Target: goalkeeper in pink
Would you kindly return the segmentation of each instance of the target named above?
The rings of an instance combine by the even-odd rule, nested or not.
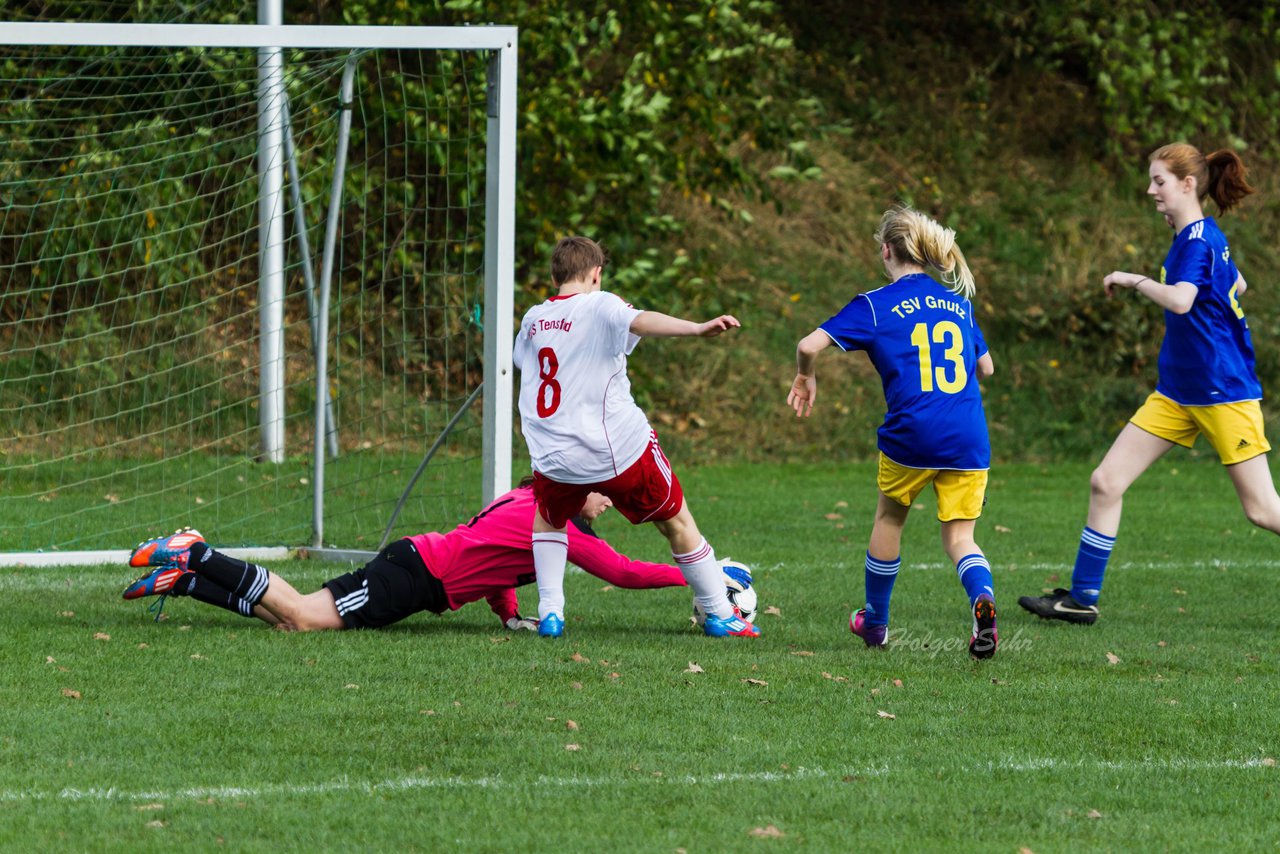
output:
[[[248,617],[256,617],[283,630],[302,631],[383,627],[423,611],[440,614],[484,598],[507,629],[537,630],[537,621],[521,617],[514,588],[535,581],[531,539],[536,500],[528,483],[495,499],[471,520],[449,532],[418,534],[390,544],[360,569],[329,580],[316,592],[303,595],[277,574],[213,550],[196,532],[185,531],[139,544],[130,563],[155,566],[123,592],[125,600],[154,595],[188,596]],[[609,498],[593,493],[568,526],[568,559],[581,568],[619,588],[644,589],[686,585],[682,573],[674,566],[636,561],[614,550],[592,530],[590,523],[611,506]]]
[[[728,314],[700,323],[637,309],[600,287],[606,259],[602,247],[584,236],[560,239],[551,256],[551,278],[559,293],[526,312],[513,350],[513,363],[521,372],[519,403],[522,431],[530,452],[538,510],[533,523],[532,544],[539,596],[539,635],[558,638],[564,631],[565,601],[563,583],[568,543],[566,524],[593,492],[608,496],[621,514],[634,524],[653,522],[669,543],[673,556],[707,617],[703,631],[712,637],[756,637],[761,632],[739,615],[727,597],[721,568],[689,511],[680,485],[646,417],[631,397],[626,358],[643,337],[715,337],[741,324]]]

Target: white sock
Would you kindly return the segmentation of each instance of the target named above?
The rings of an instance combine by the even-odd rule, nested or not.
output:
[[[535,532],[532,536],[532,546],[539,597],[538,612],[540,621],[553,613],[564,619],[565,609],[564,580],[566,569],[568,541],[567,532],[553,532],[539,533]]]
[[[706,613],[725,619],[735,616],[732,605],[728,600],[723,572],[710,545],[703,539],[697,549],[685,554],[673,554],[673,558],[693,592],[696,601]]]

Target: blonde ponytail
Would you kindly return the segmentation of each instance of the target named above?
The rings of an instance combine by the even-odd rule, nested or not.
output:
[[[942,273],[943,281],[956,293],[968,299],[972,298],[976,290],[975,281],[964,256],[956,242],[955,231],[945,227],[929,217],[909,207],[899,205],[885,212],[875,236],[876,241],[890,246],[896,258],[924,267],[930,267]]]

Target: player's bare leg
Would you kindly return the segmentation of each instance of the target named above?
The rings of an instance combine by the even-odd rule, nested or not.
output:
[[[1227,470],[1233,482],[1246,517],[1252,524],[1274,533],[1280,533],[1280,496],[1276,491],[1266,454],[1261,454],[1246,461],[1227,466]]]
[[[899,556],[902,533],[909,515],[910,507],[902,504],[880,492],[878,496],[878,501],[868,550],[878,558],[895,559]]]
[[[1095,531],[1110,537],[1115,537],[1119,528],[1122,511],[1123,496],[1127,490],[1149,467],[1175,445],[1171,442],[1156,436],[1128,422],[1090,478],[1090,497],[1087,526]]]
[[[338,612],[332,593],[326,587],[310,594],[302,594],[272,571],[267,591],[255,611],[264,610],[271,619],[263,617],[282,631],[342,630],[345,626]]]

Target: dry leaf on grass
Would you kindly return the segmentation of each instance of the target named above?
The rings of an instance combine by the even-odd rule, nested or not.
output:
[[[61,692],[64,697],[75,699],[81,699],[81,693],[76,690],[68,688],[62,688]]]
[[[55,659],[51,656],[46,656],[46,663],[48,664],[52,664],[56,663],[56,659]]]
[[[695,662],[690,661],[688,667],[682,672],[691,673],[704,673],[704,669]]]
[[[764,609],[763,613],[767,615],[777,616],[781,616],[781,612],[779,608],[775,606],[770,606]]]
[[[1011,533],[1011,529],[1005,526],[996,524],[994,527],[995,531],[1002,533]]]
[[[896,715],[883,710],[877,710],[878,717],[886,719],[892,720],[896,719]]]
[[[75,611],[64,611],[58,612],[58,616],[69,618],[75,616]]]
[[[892,683],[895,687],[901,688],[905,685],[901,679],[894,679]]]
[[[105,641],[109,641],[111,638],[109,634],[102,632],[98,632],[93,635],[95,640]]]
[[[793,651],[791,654],[795,656],[806,657],[811,657],[815,654],[811,651],[803,650],[799,650],[797,651]]]
[[[1092,819],[1101,819],[1103,816],[1099,811],[1095,810],[1089,810],[1085,817]]]
[[[574,731],[579,730],[579,726],[576,721],[570,720],[566,720],[566,729]]]
[[[135,811],[150,811],[163,809],[164,805],[161,803],[150,803],[136,806]]]
[[[612,680],[620,679],[620,673],[615,671],[606,674],[606,677]]]
[[[825,519],[833,521],[839,520],[843,517],[837,513],[827,513],[824,517]]]
[[[1108,663],[1112,665],[1115,665],[1121,662],[1120,658],[1114,654],[1108,651],[1106,655]]]
[[[766,681],[757,679],[749,678],[745,678],[740,681],[748,684],[758,686],[767,686],[769,683]]]
[[[590,663],[591,660],[577,652],[574,652],[571,658],[572,661],[580,663]]]
[[[758,838],[784,838],[785,834],[775,826],[771,824],[762,828],[760,827],[753,828],[747,835]]]
[[[581,750],[581,746],[575,743],[565,744],[565,751],[577,751]]]
[[[153,820],[145,825],[150,828],[163,828],[167,826],[166,822],[158,820]]]

